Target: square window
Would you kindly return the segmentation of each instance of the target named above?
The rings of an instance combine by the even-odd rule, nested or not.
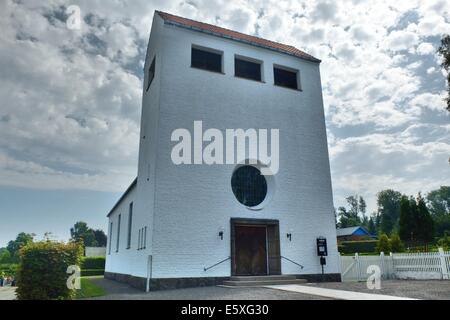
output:
[[[191,65],[192,67],[206,70],[216,72],[222,73],[222,54],[218,52],[201,49],[192,46],[191,61]]]
[[[287,69],[274,66],[274,83],[275,85],[289,88],[298,90],[299,89],[298,78],[297,80],[298,71],[290,70]]]
[[[262,81],[261,72],[261,63],[256,62],[241,58],[235,57],[235,76],[258,81]]]

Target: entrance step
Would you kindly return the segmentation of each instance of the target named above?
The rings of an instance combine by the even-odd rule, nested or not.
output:
[[[299,284],[304,284],[308,281],[304,279],[299,279],[294,276],[240,276],[238,277],[233,277],[228,281],[224,281],[223,285],[227,286],[240,287],[257,287],[271,285]]]
[[[269,280],[294,280],[298,278],[294,275],[268,275],[266,276],[233,276],[229,279],[232,281],[250,281]]]

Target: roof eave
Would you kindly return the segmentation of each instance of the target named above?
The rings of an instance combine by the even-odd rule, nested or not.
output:
[[[113,212],[116,209],[126,196],[137,184],[137,177],[136,177],[127,189],[122,195],[119,199],[115,204],[107,215],[108,218]]]
[[[192,26],[187,26],[187,25],[172,21],[165,18],[160,15],[160,17],[164,20],[164,24],[176,26],[182,28],[215,36],[231,40],[238,42],[243,43],[262,48],[288,55],[304,60],[311,62],[320,64],[322,61],[314,57],[301,56],[293,54],[287,51],[268,46],[264,46],[264,45],[238,38],[227,35],[206,30]]]

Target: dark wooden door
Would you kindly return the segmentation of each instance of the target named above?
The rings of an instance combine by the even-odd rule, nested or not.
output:
[[[235,225],[235,253],[236,275],[246,276],[253,275],[267,275],[267,240],[266,242],[267,231],[266,226],[241,226]]]

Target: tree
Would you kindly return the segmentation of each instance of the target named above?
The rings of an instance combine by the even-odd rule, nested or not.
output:
[[[93,230],[96,242],[97,242],[97,246],[102,247],[106,247],[107,245],[107,237],[104,231],[100,229],[95,229],[97,230]]]
[[[367,206],[365,201],[362,196],[359,196],[359,200],[358,209],[362,216],[363,221],[369,221],[367,220],[366,219],[366,210]]]
[[[400,205],[401,193],[390,189],[384,190],[378,193],[377,197],[378,213],[380,217],[380,230],[382,233],[391,234],[398,229],[398,224],[400,212]]]
[[[365,215],[366,211],[366,204],[364,200],[360,195],[360,197],[356,196],[348,196],[346,200],[350,208],[340,207],[338,208],[338,212],[337,214],[339,217],[338,227],[342,228],[358,226],[367,224],[368,221]]]
[[[394,252],[403,252],[404,250],[404,246],[398,234],[394,234],[391,238],[390,241],[391,251]]]
[[[0,248],[0,264],[3,263],[10,263],[11,261],[11,255],[7,248]]]
[[[17,235],[16,240],[12,240],[8,242],[7,249],[13,259],[18,260],[19,255],[19,250],[26,245],[33,242],[34,236],[36,235],[22,232]]]
[[[377,234],[376,221],[376,217],[372,216],[373,217],[370,217],[368,221],[367,228],[369,232],[371,235],[375,235]]]
[[[449,232],[447,231],[445,231],[444,236],[442,238],[438,240],[438,244],[440,248],[441,247],[445,250],[449,250],[450,248],[450,239]]]
[[[387,235],[385,234],[381,234],[378,241],[376,248],[377,252],[380,253],[382,252],[387,253],[391,251],[391,247],[389,239]]]
[[[434,222],[435,228],[436,236],[441,237],[444,235],[445,231],[450,231],[450,186],[441,186],[438,190],[434,190],[428,193],[427,198],[427,206],[432,217]]]
[[[411,236],[414,232],[414,223],[412,215],[412,209],[410,205],[410,200],[405,196],[401,196],[400,207],[399,230],[399,236],[401,240],[405,241],[409,241],[411,240]]]
[[[351,212],[349,211],[344,207],[339,207],[338,209],[338,213],[337,213],[339,217],[338,227],[340,228],[344,228],[356,226],[360,225],[360,221],[357,217],[353,216]]]
[[[417,229],[417,235],[418,239],[427,244],[433,241],[434,237],[434,225],[433,220],[429,212],[424,199],[419,192],[417,199],[417,219],[416,223]]]
[[[412,242],[419,241],[419,233],[420,225],[418,225],[419,217],[418,219],[419,214],[416,200],[415,198],[411,196],[409,200],[410,216],[411,222],[410,220],[411,228],[410,241]]]
[[[97,243],[94,232],[93,230],[89,228],[86,222],[85,222],[80,221],[75,223],[74,227],[70,229],[71,239],[73,241],[77,243],[82,243],[86,247],[93,247],[97,246]]]
[[[438,49],[438,53],[442,56],[443,59],[442,66],[447,73],[447,75],[448,97],[446,98],[447,106],[447,110],[450,111],[450,37],[449,35],[445,35],[441,40],[441,45]]]

